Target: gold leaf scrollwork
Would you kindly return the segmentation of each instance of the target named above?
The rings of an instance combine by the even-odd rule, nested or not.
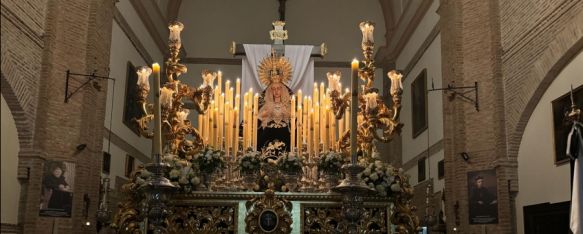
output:
[[[236,220],[236,213],[237,207],[234,205],[218,205],[216,206],[198,206],[194,207],[188,206],[182,206],[174,207],[172,214],[168,218],[168,233],[231,233],[237,231]]]
[[[245,221],[246,225],[245,231],[248,233],[258,234],[267,233],[291,233],[292,229],[291,226],[292,222],[291,213],[292,207],[291,202],[280,198],[276,198],[273,190],[268,189],[262,197],[253,198],[245,203],[248,211]],[[275,217],[270,218],[276,218],[274,227],[270,230],[266,230],[261,224],[262,218],[264,214],[270,214],[268,213],[274,214]]]
[[[310,233],[342,233],[346,232],[347,222],[342,216],[342,209],[339,207],[304,207],[302,211],[303,213],[303,232]],[[387,207],[365,207],[358,229],[363,233],[388,233],[387,212]]]

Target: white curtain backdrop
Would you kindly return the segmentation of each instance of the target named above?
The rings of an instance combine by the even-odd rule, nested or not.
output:
[[[304,94],[310,94],[312,93],[314,78],[314,64],[313,60],[310,56],[313,46],[305,45],[285,45],[285,56],[290,62],[292,66],[292,78],[289,84],[286,84],[296,93],[300,88]],[[257,69],[262,59],[270,55],[271,51],[271,45],[244,44],[244,47],[246,55],[242,60],[242,93],[247,92],[251,87],[256,92],[262,91],[266,88],[260,83]]]

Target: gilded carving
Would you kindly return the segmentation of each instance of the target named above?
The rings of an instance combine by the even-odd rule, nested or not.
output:
[[[292,227],[291,229],[292,220],[291,213],[292,207],[291,202],[280,198],[276,198],[273,190],[268,189],[262,197],[254,198],[246,202],[246,207],[248,211],[245,221],[246,225],[245,231],[248,233],[291,233]]]

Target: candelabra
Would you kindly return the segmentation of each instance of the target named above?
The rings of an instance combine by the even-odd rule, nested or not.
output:
[[[373,148],[372,140],[375,140],[386,143],[391,141],[395,135],[399,134],[403,125],[398,119],[400,114],[401,104],[402,85],[401,81],[402,75],[398,72],[394,70],[388,72],[388,76],[391,82],[390,94],[392,98],[392,105],[390,108],[385,105],[381,98],[377,89],[373,87],[375,70],[373,55],[374,43],[373,37],[374,23],[369,21],[360,23],[360,28],[363,34],[363,38],[361,46],[363,51],[364,59],[360,64],[353,61],[352,72],[353,70],[353,77],[357,77],[366,82],[362,87],[362,94],[356,95],[352,93],[359,91],[354,89],[341,95],[339,82],[340,76],[339,72],[328,74],[329,86],[330,89],[328,93],[332,100],[332,109],[337,119],[341,119],[345,112],[345,109],[349,107],[352,95],[357,99],[354,107],[358,117],[357,140],[357,148],[362,151],[367,155],[371,155]],[[350,146],[350,131],[347,130],[342,133],[338,143],[341,150],[346,151]],[[382,135],[377,132],[378,129],[382,130]]]
[[[374,28],[374,22],[366,21],[359,24],[363,37],[361,45],[363,52],[364,59],[360,64],[355,59],[352,63],[352,77],[351,92],[341,93],[339,82],[341,73],[328,73],[329,87],[328,95],[331,99],[332,109],[337,119],[341,119],[349,105],[351,109],[351,128],[342,133],[338,141],[339,148],[346,153],[350,147],[351,163],[343,166],[346,177],[333,191],[344,194],[343,214],[349,225],[347,230],[351,233],[356,233],[357,224],[362,213],[362,197],[372,192],[358,175],[365,169],[357,163],[357,152],[359,151],[368,156],[372,155],[375,140],[386,143],[391,141],[395,135],[399,134],[403,125],[398,121],[401,105],[402,85],[401,81],[402,75],[396,71],[392,70],[387,74],[391,81],[390,94],[392,98],[392,107],[387,107],[382,100],[378,90],[373,87],[375,68],[373,56],[374,42],[373,34]],[[398,233],[416,233],[419,229],[418,222],[409,222],[418,218],[412,214],[409,203],[413,193],[410,185],[404,180],[395,191],[395,207],[400,208],[392,214],[400,217],[390,218],[398,227]],[[365,81],[361,95],[358,90],[358,79]],[[382,134],[378,134],[378,130],[382,130]]]
[[[180,156],[182,158],[190,158],[204,147],[204,141],[199,131],[191,123],[187,118],[189,110],[184,107],[183,99],[190,100],[194,105],[194,109],[199,113],[204,114],[208,108],[211,100],[213,99],[213,83],[218,74],[204,69],[201,75],[204,82],[200,87],[192,87],[181,83],[178,77],[187,72],[186,66],[180,63],[179,53],[181,46],[180,33],[184,27],[182,23],[178,22],[174,22],[169,25],[170,32],[169,41],[170,55],[165,63],[167,80],[160,91],[161,117],[163,135],[167,153]],[[152,105],[147,103],[147,99],[150,89],[148,78],[152,71],[149,67],[142,67],[137,71],[138,77],[138,95],[137,102],[142,107],[143,115],[139,118],[133,120],[139,125],[140,134],[145,137],[151,138],[155,135],[148,128],[149,122],[154,119]],[[187,139],[188,135],[192,136],[192,140]]]

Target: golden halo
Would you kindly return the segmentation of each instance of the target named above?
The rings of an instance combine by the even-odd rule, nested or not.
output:
[[[263,59],[262,60],[258,67],[258,70],[260,82],[266,86],[268,86],[272,83],[280,82],[286,85],[290,81],[292,74],[292,67],[290,62],[284,57],[278,55],[273,51],[270,56]],[[278,76],[272,76],[272,74],[278,74]]]

